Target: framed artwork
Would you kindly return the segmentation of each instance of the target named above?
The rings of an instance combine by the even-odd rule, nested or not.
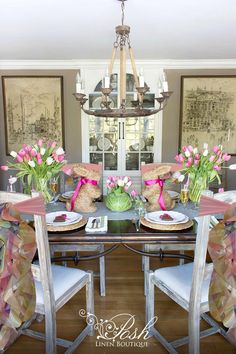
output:
[[[180,132],[179,147],[186,145],[192,145],[202,147],[204,143],[208,143],[210,147],[221,143],[226,151],[232,155],[236,155],[236,76],[181,76],[181,92],[180,115]]]
[[[6,139],[6,153],[9,154],[12,150],[17,151],[21,148],[24,143],[29,144],[33,144],[38,138],[45,138],[46,141],[57,141],[60,146],[64,146],[63,106],[63,76],[3,76],[2,81],[5,125]]]

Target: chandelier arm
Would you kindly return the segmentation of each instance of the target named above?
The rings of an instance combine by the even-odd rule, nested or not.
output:
[[[121,104],[125,102],[126,98],[126,48],[125,46],[121,46],[120,49],[120,96]]]
[[[134,74],[135,85],[136,89],[139,85],[139,83],[137,71],[135,62],[133,50],[131,46],[129,46],[129,54],[132,68],[133,76]],[[138,96],[140,102],[140,97],[141,99],[139,92],[138,95]]]
[[[112,51],[111,62],[110,60],[109,71],[109,76],[111,76],[113,71],[114,62],[115,60],[117,49],[117,47],[113,47]]]

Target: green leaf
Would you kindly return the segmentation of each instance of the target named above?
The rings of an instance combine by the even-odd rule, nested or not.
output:
[[[32,181],[32,176],[30,173],[27,177],[27,182],[29,187],[30,186]]]

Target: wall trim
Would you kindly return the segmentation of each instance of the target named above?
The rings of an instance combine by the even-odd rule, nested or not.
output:
[[[81,67],[89,67],[94,68],[107,66],[109,62],[109,58],[106,60],[102,59],[102,60],[97,59],[97,60],[86,59],[80,60],[0,60],[0,70],[43,70],[56,70],[60,69],[71,70],[76,70]],[[138,65],[148,65],[150,66],[168,69],[236,69],[236,59],[206,59],[184,60],[166,59],[161,60],[136,60]]]

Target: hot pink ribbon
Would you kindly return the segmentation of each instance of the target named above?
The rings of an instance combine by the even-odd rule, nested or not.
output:
[[[74,205],[80,189],[82,186],[83,185],[87,184],[91,184],[95,186],[99,183],[95,180],[85,178],[81,178],[78,183],[76,188],[73,194],[71,201],[71,212],[74,208]]]
[[[158,202],[162,210],[167,210],[165,206],[165,204],[163,196],[164,180],[159,178],[158,179],[148,180],[144,181],[145,185],[150,186],[151,186],[158,183],[161,189],[160,191],[160,195],[158,199]]]

